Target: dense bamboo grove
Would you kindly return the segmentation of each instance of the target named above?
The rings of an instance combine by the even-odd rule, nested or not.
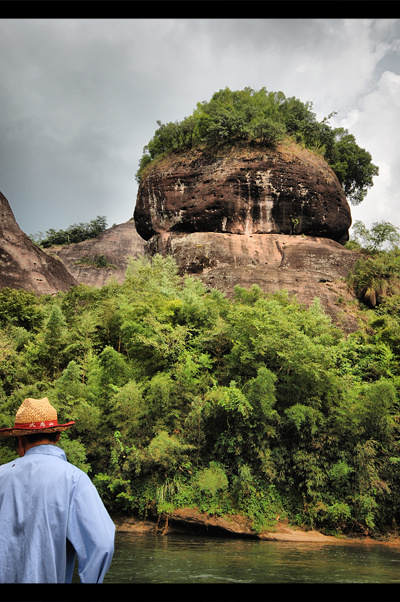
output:
[[[7,289],[0,291],[0,421],[3,426],[12,426],[17,409],[25,397],[48,397],[58,410],[60,421],[76,420],[76,426],[62,435],[61,444],[71,460],[90,474],[110,511],[145,516],[150,507],[166,514],[176,507],[194,507],[216,514],[240,513],[252,519],[256,529],[271,527],[278,517],[331,532],[384,532],[400,525],[399,448],[400,329],[398,284],[400,260],[398,250],[362,257],[350,281],[360,298],[352,307],[360,316],[360,331],[347,336],[332,323],[317,301],[307,310],[283,291],[268,296],[255,286],[250,290],[237,287],[231,300],[192,277],[180,278],[172,258],[132,259],[124,284],[111,283],[100,290],[81,285],[54,297]],[[1,440],[0,463],[15,458],[14,440]],[[375,286],[375,304],[364,293]]]

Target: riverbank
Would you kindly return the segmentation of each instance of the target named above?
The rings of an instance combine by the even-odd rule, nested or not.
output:
[[[400,537],[390,535],[378,539],[368,536],[335,536],[325,535],[318,531],[312,530],[305,530],[291,526],[285,522],[277,522],[273,530],[256,533],[251,527],[250,520],[240,515],[234,515],[227,517],[220,517],[201,512],[193,508],[177,509],[167,516],[155,517],[153,519],[141,520],[137,518],[120,516],[113,517],[117,532],[166,534],[177,533],[186,533],[194,535],[202,535],[258,539],[268,541],[278,541],[333,544],[340,543],[380,543],[400,547]]]

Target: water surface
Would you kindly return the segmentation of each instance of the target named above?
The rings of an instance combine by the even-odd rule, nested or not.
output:
[[[182,584],[323,584],[400,584],[400,547],[393,547],[382,544],[346,543],[335,544],[299,542],[265,541],[170,534],[166,536],[151,534],[117,533],[114,558],[103,583]],[[400,596],[400,587],[395,590]]]

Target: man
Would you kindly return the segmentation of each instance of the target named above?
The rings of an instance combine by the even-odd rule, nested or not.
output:
[[[29,398],[24,401],[17,412],[14,427],[0,430],[0,436],[17,436],[18,458],[0,467],[0,583],[71,583],[76,556],[78,560],[78,573],[82,583],[101,583],[110,565],[114,550],[115,527],[89,477],[82,471],[68,462],[63,450],[56,446],[62,432],[71,427],[75,423],[58,424],[56,411],[47,398],[38,400]]]

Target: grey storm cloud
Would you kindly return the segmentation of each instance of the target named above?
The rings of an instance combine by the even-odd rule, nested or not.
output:
[[[163,122],[181,120],[195,109],[197,102],[210,99],[213,93],[222,88],[241,89],[248,86],[254,89],[280,90],[303,101],[311,101],[319,120],[336,110],[332,125],[342,125],[355,135],[358,144],[369,151],[381,174],[363,203],[352,210],[354,219],[361,219],[367,224],[384,219],[400,226],[399,193],[400,128],[398,121],[400,94],[400,20],[370,19],[175,19],[0,19],[0,189],[8,199],[20,226],[27,234],[89,221],[99,215],[105,215],[109,224],[126,222],[133,214],[137,189],[135,175],[143,149],[153,135],[159,119]]]

